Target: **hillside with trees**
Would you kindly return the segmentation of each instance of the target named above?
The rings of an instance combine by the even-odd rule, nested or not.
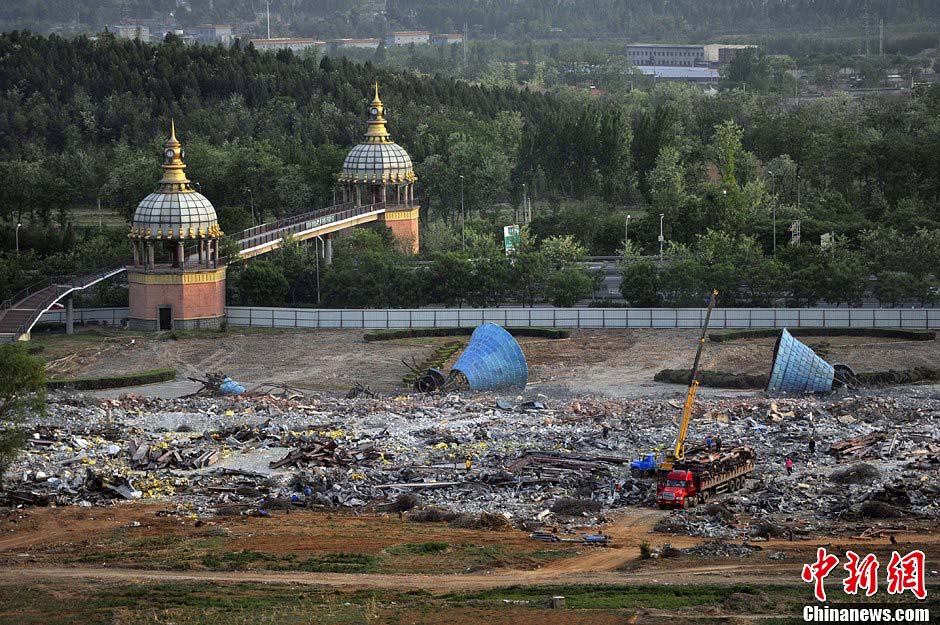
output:
[[[922,88],[908,100],[824,98],[793,108],[776,95],[729,90],[710,96],[696,88],[664,83],[611,98],[592,98],[562,89],[540,92],[511,85],[478,84],[332,59],[257,52],[249,46],[185,46],[173,38],[158,46],[103,37],[95,41],[13,33],[0,37],[0,83],[10,86],[0,97],[0,160],[7,175],[0,179],[0,216],[2,220],[0,284],[5,296],[44,274],[66,273],[127,256],[123,227],[102,230],[74,223],[74,212],[98,206],[127,218],[159,178],[159,149],[172,116],[187,150],[188,172],[216,206],[224,230],[233,232],[251,225],[251,206],[265,220],[332,204],[335,175],[349,147],[360,140],[372,83],[380,82],[393,137],[411,153],[419,178],[424,255],[452,265],[451,273],[482,271],[476,259],[498,255],[502,226],[517,217],[524,183],[535,208],[529,230],[530,276],[517,276],[476,302],[571,300],[559,291],[566,284],[584,292],[569,266],[544,256],[547,239],[569,236],[587,254],[624,254],[632,272],[651,284],[657,303],[694,302],[716,282],[739,304],[775,301],[850,303],[873,291],[867,277],[880,273],[876,289],[883,302],[930,303],[936,296],[937,239],[940,233],[940,88]],[[669,258],[698,263],[673,277],[641,258],[655,253],[661,212]],[[803,281],[817,274],[844,277],[844,282],[820,294],[797,295]],[[459,237],[460,175],[466,175],[467,251]],[[284,302],[313,305],[309,291],[289,280]],[[789,246],[789,226],[799,219],[803,245]],[[622,250],[626,213],[632,213],[629,249]],[[744,267],[761,263],[762,282],[747,276]],[[834,245],[823,255],[818,241],[831,233]],[[450,301],[453,296],[434,292],[421,301]],[[14,254],[16,222],[24,254]],[[374,247],[384,243],[370,239],[356,244]]]

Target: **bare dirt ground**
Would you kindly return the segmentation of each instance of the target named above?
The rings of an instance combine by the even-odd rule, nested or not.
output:
[[[282,383],[313,390],[347,391],[357,380],[379,391],[400,387],[407,370],[400,360],[421,362],[438,346],[451,339],[437,338],[407,339],[365,343],[362,330],[230,330],[226,333],[197,333],[175,340],[165,336],[114,332],[40,336],[33,342],[42,347],[53,377],[95,377],[166,367],[176,368],[179,376],[201,377],[208,371],[222,371],[245,384]],[[530,391],[552,394],[594,394],[624,397],[680,392],[679,386],[653,383],[653,375],[663,368],[688,368],[693,360],[699,334],[698,330],[573,330],[570,339],[555,340],[536,338],[519,339],[530,366]],[[849,363],[858,372],[934,365],[940,361],[940,341],[913,341],[859,337],[807,337],[805,342],[829,361]],[[769,338],[706,344],[701,365],[705,369],[737,373],[769,373],[774,340]]]
[[[346,588],[374,588],[427,591],[435,594],[519,585],[571,584],[642,585],[651,583],[797,585],[802,564],[812,560],[818,545],[839,553],[847,549],[889,557],[891,549],[913,544],[926,552],[928,563],[940,556],[940,532],[925,526],[896,534],[901,546],[893,548],[887,538],[863,540],[822,535],[792,542],[776,539],[756,544],[763,549],[748,559],[690,557],[650,560],[640,559],[640,544],[692,547],[706,539],[653,533],[654,523],[671,512],[639,508],[622,509],[602,531],[611,536],[613,548],[577,547],[575,552],[534,565],[531,559],[513,556],[531,549],[550,549],[555,545],[536,542],[520,531],[459,530],[440,523],[414,523],[382,515],[349,515],[314,512],[275,513],[274,518],[218,518],[204,526],[184,517],[156,516],[161,506],[149,504],[125,504],[106,509],[31,509],[23,520],[6,519],[0,541],[0,584],[22,583],[31,579],[77,580],[81,579],[290,583]],[[264,570],[250,566],[245,570],[207,570],[202,565],[189,566],[179,558],[195,548],[212,548],[220,552],[247,551],[275,556],[341,553],[402,555],[381,572],[349,573]],[[402,545],[423,544],[419,541],[439,541],[449,546],[440,558],[452,561],[461,545],[502,549],[504,556],[475,572],[428,572],[427,563],[400,551]],[[170,546],[165,561],[153,561],[152,552],[160,549],[159,540]],[[123,548],[123,557],[117,560],[106,558],[110,546]],[[766,554],[783,552],[784,559],[769,559]],[[133,544],[149,544],[148,550],[134,551]],[[123,545],[111,545],[114,535],[124,538]],[[934,577],[929,584],[940,584]]]

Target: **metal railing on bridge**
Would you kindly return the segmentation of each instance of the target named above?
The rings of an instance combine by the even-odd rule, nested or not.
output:
[[[379,203],[361,206],[347,203],[287,218],[245,230],[232,236],[238,243],[241,251],[253,248],[282,239],[285,235],[299,233],[332,223],[366,214],[384,210],[386,203]]]

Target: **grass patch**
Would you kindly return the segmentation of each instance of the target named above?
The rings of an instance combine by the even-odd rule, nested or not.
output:
[[[421,554],[432,554],[444,552],[449,548],[449,544],[442,542],[427,542],[423,543],[411,543],[392,547],[387,549],[386,552],[392,555]]]
[[[925,329],[891,328],[839,327],[802,327],[798,328],[786,328],[794,337],[817,336],[831,337],[836,336],[869,337],[892,338],[920,341],[928,341],[936,339],[936,331]],[[709,340],[713,342],[726,342],[736,340],[762,338],[777,338],[782,330],[778,328],[751,328],[747,329],[736,329],[716,330],[709,333]]]
[[[86,378],[67,380],[51,380],[47,383],[47,387],[52,390],[57,389],[88,390],[106,389],[149,384],[173,380],[176,376],[176,370],[171,368],[162,368],[143,372],[114,376],[94,378]]]
[[[406,328],[372,331],[364,334],[364,340],[368,342],[403,339],[408,338],[431,337],[470,336],[476,328],[471,327],[442,327],[438,328]],[[570,338],[570,330],[557,328],[535,327],[506,327],[505,330],[515,337],[523,336],[556,339]]]

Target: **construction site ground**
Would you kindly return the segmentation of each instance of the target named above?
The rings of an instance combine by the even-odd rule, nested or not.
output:
[[[595,624],[800,623],[803,606],[814,604],[811,586],[799,580],[803,566],[814,561],[819,546],[841,556],[848,550],[877,554],[884,570],[893,550],[926,552],[928,601],[886,594],[882,571],[877,602],[940,611],[940,531],[936,519],[936,424],[937,387],[868,390],[862,398],[840,395],[831,400],[768,400],[755,391],[704,390],[695,424],[697,440],[723,423],[744,444],[762,444],[763,464],[750,488],[710,501],[733,512],[726,523],[715,517],[655,509],[649,502],[622,504],[559,523],[561,538],[600,533],[610,536],[609,547],[576,542],[541,542],[511,523],[497,530],[465,529],[446,522],[421,522],[370,503],[356,507],[235,507],[233,514],[198,508],[193,498],[158,495],[130,501],[73,498],[73,505],[0,507],[0,624],[360,624]],[[37,333],[30,346],[48,362],[51,378],[103,377],[173,366],[181,379],[220,370],[249,387],[270,382],[313,391],[304,399],[209,400],[166,403],[137,399],[55,398],[49,427],[77,430],[82,415],[95,414],[99,431],[114,418],[125,425],[119,436],[213,448],[212,438],[197,438],[195,433],[264,412],[276,423],[299,431],[321,421],[327,430],[357,421],[359,438],[374,419],[368,439],[387,445],[418,420],[438,421],[442,432],[509,432],[519,422],[518,439],[541,441],[545,452],[604,453],[600,433],[609,418],[622,454],[636,432],[671,431],[684,388],[652,381],[657,370],[690,366],[699,332],[695,330],[573,330],[570,339],[520,338],[530,369],[529,399],[544,393],[548,407],[502,408],[491,394],[461,399],[412,399],[397,391],[407,370],[400,360],[421,362],[453,337],[364,342],[362,330],[229,330],[225,332],[143,334],[93,329],[71,336]],[[846,493],[868,493],[866,483],[833,486],[828,473],[846,465],[805,452],[805,435],[814,419],[830,443],[876,431],[884,440],[854,457],[879,465],[880,483],[924,465],[920,494],[906,507],[888,506],[904,516],[866,518],[850,513]],[[828,337],[804,341],[831,361],[850,363],[859,372],[935,365],[940,361],[940,343],[857,337]],[[706,344],[703,368],[725,372],[764,373],[771,367],[772,338]],[[226,451],[217,466],[260,471],[287,452],[286,445],[268,447],[258,415],[259,442],[246,442],[255,452]],[[804,527],[790,540],[786,534],[709,536],[710,529],[755,522],[764,500],[783,503],[773,517],[781,529]],[[93,472],[128,454],[125,440],[84,435],[91,454],[80,466]],[[342,395],[358,382],[386,395],[342,404],[322,397]],[[799,454],[795,476],[784,476],[781,457],[769,458],[770,442]],[[423,453],[443,463],[448,446],[421,429]],[[499,437],[485,440],[493,472],[514,460],[498,451]],[[842,604],[866,601],[841,593],[842,571],[837,570],[826,585]],[[664,530],[664,519],[704,524],[705,533]],[[35,472],[62,464],[50,452],[22,488],[43,484]],[[342,487],[369,481],[385,470],[380,463]],[[159,394],[163,384],[134,389],[135,393]],[[347,433],[338,437],[350,449],[360,440]],[[72,434],[61,434],[54,446],[72,445]],[[897,427],[903,431],[897,452],[890,432]],[[38,463],[52,446],[32,449]],[[564,609],[549,607],[553,597],[564,597]],[[121,442],[116,455],[105,450],[112,439]],[[474,510],[473,496],[453,502]],[[603,397],[629,398],[607,406]],[[841,512],[828,517],[818,510],[828,507]],[[793,501],[807,507],[792,513]],[[480,456],[473,471],[486,466]]]
[[[455,338],[415,338],[365,343],[363,330],[230,329],[226,332],[183,332],[152,335],[95,329],[68,336],[61,334],[37,334],[33,342],[50,365],[51,378],[105,377],[166,367],[176,368],[179,377],[203,377],[208,371],[222,371],[245,385],[270,382],[323,391],[345,391],[358,381],[380,392],[400,387],[407,370],[401,360],[422,362],[439,346]],[[595,394],[613,397],[647,396],[681,391],[676,385],[654,383],[653,376],[663,368],[689,368],[700,331],[692,329],[631,330],[573,330],[569,339],[520,338],[530,369],[529,390],[557,396]],[[879,371],[936,365],[940,360],[940,341],[918,341],[865,337],[807,337],[805,342],[829,361],[849,363],[856,371]],[[702,369],[736,373],[769,373],[775,339],[767,338],[707,344],[702,363]]]
[[[271,518],[237,517],[203,521],[158,515],[164,506],[129,502],[106,509],[48,508],[14,512],[5,516],[0,544],[0,623],[211,623],[215,622],[248,623],[471,623],[483,618],[492,623],[614,623],[795,622],[802,605],[812,601],[810,588],[798,582],[803,563],[812,561],[817,547],[877,554],[886,562],[892,549],[917,545],[934,564],[940,554],[940,534],[926,525],[897,535],[901,547],[892,547],[887,539],[865,540],[824,535],[798,540],[773,539],[760,544],[762,551],[747,559],[694,557],[641,559],[641,544],[690,547],[703,542],[700,538],[653,533],[652,524],[671,512],[636,508],[619,511],[603,531],[611,536],[613,548],[535,542],[523,532],[454,529],[440,523],[412,523],[387,514],[339,514],[303,511],[273,513]],[[548,610],[541,605],[554,595],[566,596],[569,611]],[[929,592],[937,592],[940,580],[928,579]],[[322,566],[300,566],[315,556]]]

